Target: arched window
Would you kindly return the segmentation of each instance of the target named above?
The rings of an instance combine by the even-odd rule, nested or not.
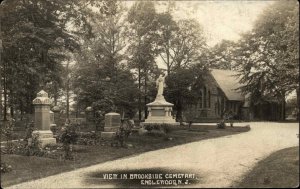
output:
[[[208,93],[208,107],[211,108],[211,94],[209,90]]]
[[[215,103],[215,115],[219,114],[218,113],[217,107],[217,103]]]
[[[218,115],[221,115],[221,106],[220,108],[221,104],[220,106],[220,101],[218,99],[217,104]]]
[[[199,92],[199,96],[198,107],[201,108],[203,107],[203,97],[201,89]]]

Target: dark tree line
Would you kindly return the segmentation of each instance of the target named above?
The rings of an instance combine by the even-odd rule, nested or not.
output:
[[[167,87],[165,95],[168,101],[174,103],[178,119],[186,107],[186,102],[196,100],[198,91],[201,87],[202,80],[201,75],[206,73],[210,68],[233,69],[241,73],[241,82],[245,85],[240,89],[246,94],[251,93],[253,103],[258,103],[266,99],[275,98],[282,103],[283,110],[286,96],[295,90],[299,98],[299,66],[299,27],[297,3],[295,1],[277,2],[267,8],[257,20],[252,31],[243,34],[239,41],[233,42],[224,40],[210,49],[207,45],[202,26],[194,19],[176,20],[172,17],[176,2],[165,2],[167,9],[159,13],[155,10],[159,2],[145,1],[137,1],[130,8],[126,7],[122,1],[72,0],[57,1],[45,0],[11,0],[2,2],[0,9],[0,62],[0,95],[0,106],[3,118],[7,118],[7,111],[10,107],[12,117],[16,110],[22,114],[32,113],[32,101],[39,90],[43,89],[48,91],[56,106],[59,98],[66,95],[67,113],[69,109],[70,96],[74,96],[75,106],[78,111],[83,111],[87,107],[91,106],[95,114],[103,114],[110,111],[116,111],[127,117],[133,117],[137,111],[140,121],[143,113],[147,117],[146,104],[154,100],[156,92],[155,85],[155,80],[161,72],[156,63],[160,60],[165,66],[167,75]]]
[[[77,0],[55,1],[46,0],[42,1],[36,0],[12,0],[2,2],[0,9],[1,30],[2,52],[0,68],[1,78],[1,101],[4,95],[3,119],[7,119],[6,111],[9,105],[11,112],[11,116],[17,110],[22,113],[32,113],[32,101],[35,97],[36,93],[43,88],[48,91],[53,98],[58,98],[58,94],[59,90],[62,86],[62,77],[64,69],[61,62],[65,60],[67,56],[65,52],[74,52],[79,46],[77,36],[89,34],[90,28],[85,18],[87,14],[84,10],[87,5],[97,3],[93,1],[85,2]],[[68,31],[68,24],[72,23],[78,29],[73,33]]]

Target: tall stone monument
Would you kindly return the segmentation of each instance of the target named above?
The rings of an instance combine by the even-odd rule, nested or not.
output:
[[[38,130],[34,131],[33,131],[32,135],[34,136],[38,136],[38,140],[41,142],[41,146],[43,147],[47,144],[51,144],[56,143],[56,139],[53,137],[53,133],[50,129],[50,125],[51,121],[50,116],[50,105],[51,103],[47,93],[43,90],[41,90],[38,94],[37,92],[37,97],[33,100],[33,104],[35,108],[35,125]]]
[[[156,79],[157,93],[156,99],[152,102],[146,105],[148,109],[148,117],[145,121],[144,124],[154,124],[152,123],[160,124],[164,123],[172,125],[178,125],[180,124],[174,120],[171,114],[174,104],[170,103],[166,101],[163,95],[164,85],[165,87],[165,75],[161,74],[157,80]]]

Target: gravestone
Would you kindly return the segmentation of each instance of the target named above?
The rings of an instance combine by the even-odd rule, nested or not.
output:
[[[110,139],[114,137],[121,124],[121,118],[120,114],[113,112],[105,114],[105,121],[104,132],[101,132],[101,137],[105,139]]]
[[[49,112],[50,118],[50,126],[53,124],[55,124],[54,113],[54,112],[50,110]]]
[[[33,131],[32,135],[36,137],[38,137],[38,139],[41,143],[42,148],[44,145],[48,144],[55,144],[57,139],[53,138],[53,134],[51,130],[50,131],[50,126],[52,119],[50,115],[50,105],[51,103],[47,93],[43,90],[41,90],[38,94],[37,92],[37,97],[33,100],[33,104],[35,109],[35,125],[38,130],[34,131]]]
[[[54,122],[53,123],[59,124],[60,120],[59,122],[60,116],[60,108],[58,106],[54,106],[52,109],[52,110],[54,113]]]
[[[54,133],[52,134],[56,135],[57,129],[57,125],[55,123],[55,113],[54,112],[50,110],[49,114],[50,112],[50,130]]]
[[[105,114],[105,124],[104,131],[117,131],[120,126],[121,122],[121,118],[120,114],[112,112],[110,113]]]

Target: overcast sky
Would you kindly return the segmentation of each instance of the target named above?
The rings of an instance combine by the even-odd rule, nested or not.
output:
[[[253,23],[257,17],[262,11],[265,7],[274,2],[275,1],[250,1],[240,0],[232,1],[226,0],[220,1],[209,1],[198,0],[194,1],[176,1],[176,8],[173,15],[175,19],[194,18],[200,22],[204,28],[205,34],[207,38],[208,45],[212,46],[219,42],[223,39],[232,40],[234,41],[239,39],[240,33],[245,32],[251,30]],[[158,12],[165,10],[164,2],[167,4],[167,0],[163,2],[159,2],[160,5],[156,7]],[[125,3],[130,6],[134,3],[134,1],[130,1]]]
[[[176,7],[173,14],[175,20],[189,18],[193,18],[197,20],[203,27],[207,40],[207,44],[211,47],[220,42],[224,39],[229,40],[236,41],[240,38],[240,34],[251,30],[253,26],[254,22],[266,7],[273,3],[275,1],[262,1],[252,1],[240,0],[232,1],[228,0],[210,1],[197,0],[195,1],[175,1]],[[168,3],[168,1],[157,1],[156,6],[157,12],[161,12],[165,11]],[[159,57],[155,60],[160,68],[167,68]],[[129,7],[135,3],[135,1],[128,1],[124,3]]]

